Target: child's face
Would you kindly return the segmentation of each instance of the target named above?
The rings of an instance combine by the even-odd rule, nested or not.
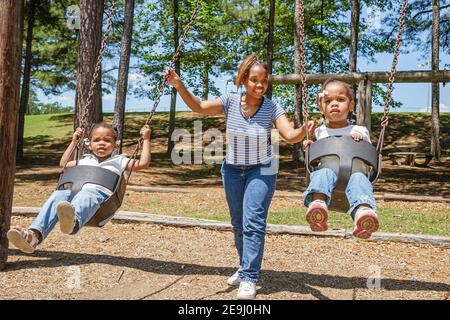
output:
[[[328,121],[329,125],[336,128],[344,127],[348,125],[348,118],[349,112],[354,110],[354,100],[350,100],[347,89],[342,84],[336,83],[330,83],[323,89],[328,92],[321,99],[320,107],[320,111],[325,117]]]
[[[110,157],[116,147],[115,136],[111,129],[102,127],[97,127],[99,128],[94,129],[91,136],[89,147],[92,152],[96,155],[99,160],[103,160]]]
[[[244,82],[244,86],[246,90],[247,94],[259,99],[264,95],[268,88],[268,75],[266,70],[263,66],[259,65],[254,65],[249,71],[248,79]]]

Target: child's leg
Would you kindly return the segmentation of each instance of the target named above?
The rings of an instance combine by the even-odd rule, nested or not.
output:
[[[350,178],[349,182],[346,189],[346,194],[349,202],[350,208],[349,212],[355,223],[355,227],[353,231],[353,235],[360,238],[366,239],[370,237],[372,233],[378,230],[379,224],[377,216],[375,212],[376,208],[372,185],[368,178],[362,173],[353,173]]]
[[[337,180],[337,176],[331,169],[327,168],[322,168],[322,169],[312,172],[310,178],[310,182],[307,190],[303,193],[304,205],[309,208],[310,203],[315,200],[321,200],[325,201],[327,206],[329,205],[332,193],[336,185]]]
[[[102,203],[110,197],[108,195],[94,188],[85,188],[80,190],[72,200],[71,203],[74,209],[74,213],[75,223],[74,227],[71,233],[74,234],[78,232],[92,217],[98,209]]]
[[[58,218],[56,212],[56,207],[59,202],[68,200],[70,196],[70,190],[55,190],[52,194],[48,199],[41,209],[38,215],[33,222],[28,228],[38,232],[37,235],[41,242],[45,239],[58,221]]]
[[[28,253],[33,253],[37,245],[44,240],[53,228],[58,220],[56,213],[56,206],[58,202],[69,199],[70,195],[70,190],[58,190],[53,192],[41,209],[38,215],[28,229],[17,227],[12,227],[7,233],[7,237],[11,243],[22,251]]]
[[[327,208],[330,202],[332,192],[336,185],[337,177],[335,173],[330,168],[323,168],[311,173],[311,180],[307,190],[303,193],[304,204],[308,209],[306,217],[312,231],[323,231],[327,230],[328,209]]]

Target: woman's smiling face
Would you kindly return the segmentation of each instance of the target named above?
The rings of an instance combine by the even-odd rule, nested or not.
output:
[[[250,95],[255,98],[260,99],[266,92],[268,88],[268,74],[266,69],[261,65],[256,65],[251,67],[247,78],[244,82],[244,86],[246,90],[246,93]]]

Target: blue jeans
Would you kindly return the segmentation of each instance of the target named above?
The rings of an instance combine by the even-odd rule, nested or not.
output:
[[[84,188],[75,195],[71,202],[75,209],[75,213],[77,222],[72,234],[77,233],[92,217],[100,206],[100,204],[110,197],[102,192],[94,188]],[[43,206],[35,220],[29,227],[29,229],[38,230],[42,236],[41,241],[45,239],[57,223],[58,219],[56,212],[56,207],[59,202],[64,201],[69,201],[70,194],[70,190],[55,190]]]
[[[241,280],[257,283],[262,263],[265,237],[266,221],[269,207],[275,190],[277,174],[272,172],[268,174],[264,170],[270,166],[270,163],[247,166],[239,166],[227,164],[224,160],[221,170],[222,178],[234,233],[235,244],[239,257],[241,269],[238,274]]]
[[[349,213],[353,219],[355,213],[354,211],[359,205],[364,204],[369,206],[373,209],[376,209],[372,183],[370,181],[363,173],[356,172],[351,175],[345,191],[349,204]],[[312,201],[312,193],[321,193],[327,196],[326,204],[329,206],[332,193],[336,185],[337,177],[335,173],[329,168],[323,168],[311,173],[310,179],[310,183],[307,189],[303,194],[304,204],[307,208]]]

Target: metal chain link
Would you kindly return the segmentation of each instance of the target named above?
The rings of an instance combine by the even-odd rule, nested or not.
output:
[[[173,57],[172,58],[170,63],[167,69],[173,69],[177,60],[178,60],[181,53],[181,50],[186,40],[190,29],[195,22],[200,9],[200,0],[197,0],[196,3],[195,8],[191,16],[189,21],[183,30],[183,33],[181,39]],[[156,96],[153,100],[153,106],[145,123],[145,125],[150,125],[152,118],[155,113],[158,106],[161,98],[164,93],[165,86],[167,82],[167,78],[168,77],[164,76],[159,86],[158,92]],[[142,146],[143,140],[141,136],[137,142],[134,152],[130,158],[134,160],[137,156]]]
[[[305,118],[306,130],[306,140],[309,140],[308,121],[308,116],[309,114],[307,106],[307,90],[308,92],[306,81],[306,64],[305,41],[304,18],[304,0],[299,0],[299,6],[298,17],[297,21],[299,21],[299,38],[298,38],[300,50],[300,67],[301,89],[301,93],[303,106],[302,110]]]
[[[81,105],[81,115],[79,125],[83,130],[83,136],[79,140],[77,144],[77,150],[81,150],[81,154],[83,153],[84,145],[84,139],[89,131],[92,124],[89,124],[88,120],[88,116],[90,112],[89,108],[92,103],[92,99],[94,94],[94,90],[97,84],[97,81],[99,76],[104,55],[107,45],[114,15],[117,9],[117,0],[112,0],[110,12],[108,16],[106,28],[103,37],[96,63],[90,86],[86,102],[85,104],[82,98]],[[84,96],[81,93],[80,97]]]
[[[400,15],[399,26],[394,54],[391,70],[389,78],[389,84],[388,89],[385,100],[384,114],[381,120],[381,128],[377,146],[377,151],[381,154],[383,148],[384,138],[385,131],[389,120],[389,116],[390,107],[392,96],[393,88],[393,84],[395,80],[396,69],[398,61],[398,57],[400,52],[401,39],[404,26],[407,4],[407,0],[402,0],[402,6]]]

